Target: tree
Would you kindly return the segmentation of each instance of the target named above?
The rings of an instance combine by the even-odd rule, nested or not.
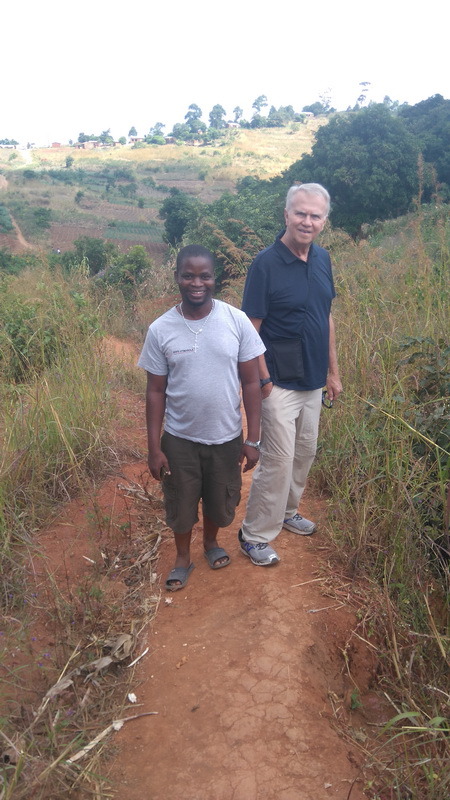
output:
[[[126,138],[127,137],[123,136],[119,138],[118,141],[121,145],[125,145],[126,143]]]
[[[160,122],[158,122],[151,128],[150,129],[149,134],[153,136],[162,136],[163,134],[163,129],[165,128],[165,124]]]
[[[65,160],[65,164],[66,168],[70,168],[73,165],[74,161],[74,157],[70,155],[68,155]]]
[[[128,132],[128,137],[133,137],[137,136],[137,131],[135,127],[133,125]]]
[[[241,118],[242,118],[243,114],[243,109],[238,106],[236,106],[233,110],[234,118],[234,122],[238,123]]]
[[[107,242],[100,238],[83,236],[74,241],[75,251],[68,251],[63,254],[63,261],[64,265],[69,267],[75,263],[81,263],[85,258],[88,263],[90,275],[94,275],[108,266],[118,254],[118,248],[111,242]]]
[[[193,104],[189,104],[188,111],[185,116],[185,120],[189,123],[192,119],[197,119],[201,118],[202,114],[202,111],[199,106],[193,103]]]
[[[326,108],[321,101],[316,101],[315,103],[303,107],[301,111],[314,114],[314,116],[318,116],[326,113]]]
[[[173,138],[183,140],[181,141],[189,140],[192,136],[191,130],[187,124],[183,123],[175,123],[171,135]]]
[[[105,273],[102,278],[106,284],[117,286],[127,298],[131,299],[134,293],[134,289],[143,281],[153,266],[153,263],[144,247],[140,245],[132,246],[125,254],[117,254],[113,263],[108,266]]]
[[[383,104],[375,104],[358,112],[334,117],[327,125],[319,128],[311,155],[305,155],[288,169],[283,175],[290,185],[296,182],[317,182],[326,186],[332,198],[331,221],[355,237],[363,223],[398,216],[408,211],[417,188],[417,164],[418,148],[414,139],[400,119],[393,117]]]
[[[198,105],[194,104],[190,104],[187,112],[185,116],[186,123],[190,131],[193,132],[197,131],[199,126],[201,122],[202,111]]]
[[[254,101],[252,105],[258,115],[260,114],[262,108],[268,105],[267,98],[265,95],[259,95]]]
[[[163,133],[164,124],[160,122],[156,122],[154,126],[150,128],[149,132],[145,138],[146,143],[151,144],[156,144],[160,145],[165,144],[165,139]]]
[[[98,138],[103,144],[111,144],[115,143],[113,138],[110,134],[110,129],[107,129],[102,132]]]
[[[438,181],[450,188],[450,100],[446,99],[439,93],[413,106],[401,106],[398,111],[399,116],[417,140],[425,161],[435,167]]]
[[[224,119],[226,112],[224,108],[220,104],[215,104],[209,114],[209,122],[211,128],[220,129],[226,127],[226,123]]]
[[[367,93],[371,84],[369,81],[363,81],[358,84],[361,88],[360,93],[356,101],[355,110],[359,110],[365,103],[367,99]]]
[[[322,105],[324,114],[328,114],[332,110],[331,105],[331,89],[327,88],[322,91],[319,95],[319,100]]]
[[[169,197],[164,200],[159,215],[165,222],[165,240],[174,246],[180,243],[189,222],[198,216],[201,206],[201,204],[195,199],[175,188],[171,188]]]
[[[78,137],[78,141],[79,143],[83,143],[89,141],[95,140],[98,138],[93,134],[88,135],[83,132],[81,132]]]

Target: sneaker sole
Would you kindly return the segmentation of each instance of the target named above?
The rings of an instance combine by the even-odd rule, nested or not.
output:
[[[317,530],[317,526],[315,524],[314,526],[311,530],[307,530],[303,531],[293,526],[288,525],[290,524],[283,523],[283,528],[284,528],[298,535],[311,535]]]
[[[241,547],[240,548],[240,552],[245,556],[249,558],[254,565],[259,566],[273,566],[279,563],[279,558],[269,561],[255,561],[248,552]]]

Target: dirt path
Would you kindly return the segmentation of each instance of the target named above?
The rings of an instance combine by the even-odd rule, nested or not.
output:
[[[19,227],[14,218],[10,214],[11,221],[13,225],[16,236],[16,245],[25,250],[34,250],[33,245],[26,240],[23,235]],[[7,191],[8,187],[8,181],[4,175],[0,175],[0,191]]]
[[[23,235],[19,227],[14,218],[10,215],[12,223],[16,233],[17,241],[20,247],[26,250],[34,250],[33,245],[26,240]]]
[[[254,567],[238,550],[237,532],[243,516],[252,474],[245,474],[242,501],[233,524],[218,537],[233,558],[228,568],[212,571],[203,556],[200,523],[195,529],[193,540],[194,569],[186,588],[173,594],[164,592],[164,581],[173,564],[174,548],[171,532],[164,533],[156,569],[162,598],[156,615],[140,639],[135,656],[150,648],[136,666],[130,690],[137,695],[137,705],[128,707],[125,716],[148,711],[158,712],[130,722],[110,738],[106,750],[111,756],[101,769],[111,782],[111,796],[131,800],[164,800],[168,797],[198,800],[363,800],[362,754],[356,742],[367,741],[372,725],[384,719],[378,699],[370,689],[377,665],[370,649],[353,631],[357,624],[354,609],[346,604],[347,590],[334,577],[325,559],[331,555],[323,533],[326,516],[325,504],[311,494],[305,499],[304,514],[319,523],[319,530],[313,537],[300,537],[283,530],[275,543],[282,562],[273,568]],[[74,588],[90,569],[88,556],[95,560],[99,544],[92,542],[91,505],[74,500],[57,524],[41,535],[46,571]],[[117,397],[128,420],[118,433],[131,452],[145,452],[144,398],[124,392]],[[137,539],[143,517],[127,505],[122,513],[117,475],[104,483],[95,502],[101,514],[108,512],[119,524],[121,512],[129,525],[130,542]],[[129,480],[144,484],[147,473],[145,461],[134,458],[119,466],[120,484]],[[135,352],[111,337],[105,343],[109,352],[129,363]],[[106,576],[100,585],[119,600],[126,597],[127,586],[112,582],[108,589]],[[43,631],[36,647],[47,650],[51,633]],[[162,516],[162,511],[148,511],[148,527],[152,525],[152,515]],[[148,584],[148,597],[155,596],[155,583]],[[150,479],[149,491],[157,485]]]
[[[196,566],[185,589],[172,594],[162,590],[161,604],[147,635],[148,653],[137,666],[133,685],[140,711],[156,711],[158,716],[146,716],[125,726],[113,741],[118,749],[111,763],[111,780],[118,797],[134,800],[165,800],[168,796],[192,800],[362,800],[361,751],[339,735],[334,724],[333,707],[361,732],[367,722],[375,721],[380,712],[368,687],[376,666],[370,653],[355,636],[347,647],[355,622],[354,611],[326,592],[326,578],[318,578],[318,570],[326,545],[320,531],[312,537],[299,537],[284,530],[275,544],[282,561],[276,568],[256,568],[238,551],[237,534],[252,476],[244,475],[243,499],[234,524],[221,534],[220,541],[229,550],[233,562],[225,569],[211,571],[202,553],[200,524],[193,536],[193,560]],[[161,588],[173,563],[174,549],[170,534],[162,544],[158,568]],[[323,503],[309,496],[303,512],[323,525],[326,517]],[[366,715],[350,712],[351,691],[357,691]],[[342,652],[345,647],[352,670],[352,681],[347,676]]]

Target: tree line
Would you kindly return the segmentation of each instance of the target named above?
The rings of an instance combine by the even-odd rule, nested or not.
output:
[[[311,154],[305,154],[280,175],[268,180],[261,180],[250,176],[239,181],[236,194],[227,193],[211,204],[204,203],[173,188],[161,207],[161,215],[165,222],[166,238],[172,245],[184,241],[200,241],[215,250],[231,252],[233,247],[244,248],[250,229],[262,246],[269,245],[282,225],[284,198],[288,187],[297,182],[318,182],[326,186],[332,198],[331,223],[355,237],[359,236],[365,224],[396,217],[409,211],[418,196],[423,203],[438,199],[442,202],[450,202],[450,101],[437,94],[413,106],[406,105],[393,109],[387,104],[371,104],[367,107],[332,115],[329,122],[317,131]],[[224,263],[231,258],[224,256]]]

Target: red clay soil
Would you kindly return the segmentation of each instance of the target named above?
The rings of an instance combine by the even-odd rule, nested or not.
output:
[[[330,550],[322,532],[326,518],[324,503],[309,494],[302,512],[319,523],[319,531],[310,538],[283,531],[274,543],[282,561],[275,567],[256,567],[238,550],[237,535],[251,481],[251,473],[244,475],[242,501],[233,524],[221,533],[219,543],[227,548],[232,560],[228,567],[213,571],[203,556],[201,523],[194,530],[192,556],[195,567],[185,588],[173,593],[165,592],[164,581],[174,562],[174,547],[170,533],[163,541],[157,568],[162,595],[161,603],[138,652],[149,646],[149,652],[136,666],[132,690],[137,696],[136,712],[158,712],[126,724],[115,738],[116,753],[109,765],[113,791],[129,800],[162,800],[170,796],[193,800],[359,800],[363,798],[362,752],[348,733],[363,742],[372,723],[381,722],[382,708],[370,688],[377,666],[371,650],[352,632],[356,625],[355,611],[326,589],[330,571],[325,559]],[[345,736],[336,723],[336,714],[348,726]],[[350,711],[354,696],[362,705],[357,712]],[[351,672],[350,679],[343,655],[344,647]]]
[[[113,789],[128,800],[160,800],[169,796],[193,800],[323,800],[329,798],[358,800],[362,798],[361,752],[339,735],[333,721],[332,705],[349,708],[353,684],[346,678],[342,651],[355,624],[354,611],[324,593],[324,583],[317,576],[324,541],[320,532],[309,538],[283,531],[275,543],[282,562],[271,568],[256,567],[238,551],[237,534],[251,478],[246,475],[242,504],[234,524],[223,532],[220,540],[233,558],[228,568],[212,571],[203,556],[200,524],[193,545],[193,560],[196,566],[185,589],[172,594],[164,591],[163,582],[172,565],[174,550],[170,539],[162,547],[158,570],[164,595],[148,636],[149,654],[137,665],[133,687],[142,711],[158,712],[127,724],[116,737],[118,749],[112,768]],[[375,667],[369,652],[353,645],[352,676],[361,694],[362,704]],[[321,504],[310,499],[303,510],[320,523],[325,520]],[[374,703],[370,691],[367,695],[369,708]],[[376,703],[369,717],[377,719]]]
[[[360,800],[364,795],[363,752],[357,742],[365,741],[373,723],[381,722],[382,709],[371,689],[376,667],[373,651],[352,632],[356,626],[355,610],[346,603],[346,590],[333,592],[328,588],[335,579],[326,560],[332,554],[324,535],[326,512],[323,501],[309,494],[301,512],[318,522],[318,532],[310,538],[283,531],[274,543],[282,561],[276,567],[256,567],[238,550],[237,535],[251,481],[251,474],[246,474],[235,522],[218,537],[232,558],[230,566],[213,571],[203,557],[201,525],[196,525],[191,556],[196,565],[184,590],[172,593],[164,591],[164,581],[174,562],[174,547],[170,531],[164,534],[157,567],[161,596],[158,612],[140,639],[135,657],[148,646],[149,651],[137,664],[130,689],[137,695],[137,703],[126,715],[151,711],[156,713],[129,722],[110,740],[109,752],[114,754],[102,769],[111,782],[112,796],[131,800],[165,800],[169,797],[197,800]],[[97,557],[85,531],[89,505],[73,501],[53,527],[41,536],[47,567],[59,584],[81,580],[92,569],[84,557]],[[144,399],[122,393],[129,424],[122,432],[128,447],[145,454]],[[122,513],[131,525],[131,539],[135,533],[134,509],[124,508],[119,499],[117,474],[104,483],[99,496],[99,506],[114,515]],[[117,471],[140,484],[147,479],[145,460],[129,458]],[[109,346],[125,357],[130,355],[111,339]],[[355,712],[350,707],[355,695],[362,706]],[[43,630],[38,647],[48,647]],[[155,594],[155,584],[148,585],[148,596]],[[151,477],[147,488],[158,489]]]

